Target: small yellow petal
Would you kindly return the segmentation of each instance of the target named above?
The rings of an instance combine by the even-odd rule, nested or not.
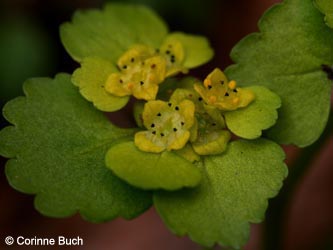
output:
[[[124,96],[129,95],[132,93],[124,86],[126,86],[124,82],[121,78],[121,75],[118,73],[112,73],[108,78],[106,82],[104,87],[107,92],[116,96]]]
[[[197,154],[195,152],[190,144],[187,144],[185,147],[179,150],[175,151],[175,153],[181,156],[187,160],[191,162],[200,161],[200,156]]]
[[[185,131],[185,132],[170,143],[167,147],[168,150],[177,150],[183,148],[189,139],[190,137],[190,133],[189,131]]]
[[[165,147],[154,144],[148,137],[149,137],[149,133],[152,133],[148,131],[140,131],[142,132],[137,132],[135,135],[134,142],[137,147],[141,150],[143,151],[155,153],[159,153],[165,150]]]
[[[225,130],[221,130],[223,131],[218,131],[212,132],[203,136],[198,142],[192,143],[193,148],[196,153],[200,155],[206,155],[219,154],[223,153],[226,149],[231,136],[230,132]]]

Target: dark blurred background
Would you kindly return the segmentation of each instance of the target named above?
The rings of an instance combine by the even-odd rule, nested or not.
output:
[[[100,8],[107,1],[97,0],[93,1],[83,0],[0,0],[0,108],[9,100],[22,94],[22,84],[28,77],[43,76],[53,77],[57,72],[72,72],[78,66],[66,53],[60,42],[58,30],[60,24],[70,20],[72,13],[79,8]],[[81,236],[84,240],[84,247],[71,247],[75,249],[107,249],[120,250],[135,249],[139,250],[202,249],[186,238],[179,238],[169,232],[152,209],[133,221],[118,219],[111,222],[98,225],[85,222],[78,215],[64,219],[45,218],[33,208],[33,197],[17,192],[8,185],[3,169],[6,160],[1,157],[0,186],[0,249],[15,249],[4,244],[4,238],[8,235],[30,237],[55,237],[62,235],[69,237]],[[201,34],[208,37],[215,51],[215,57],[210,63],[190,73],[202,78],[215,67],[226,68],[231,62],[229,55],[230,50],[242,37],[257,30],[257,22],[263,12],[278,0],[193,0],[189,1],[169,0],[127,0],[122,2],[132,2],[146,4],[155,9],[167,22],[171,30],[180,30],[189,33]],[[283,233],[279,235],[280,249],[316,249],[333,249],[333,161],[332,157],[333,147],[333,138],[331,132],[329,136],[323,139],[315,157],[307,162],[308,168],[295,187],[289,203],[282,206],[287,210],[281,223]],[[264,224],[252,226],[250,241],[244,249],[264,249]],[[287,161],[291,166],[303,152],[293,147],[286,147]],[[1,115],[0,128],[8,125]]]

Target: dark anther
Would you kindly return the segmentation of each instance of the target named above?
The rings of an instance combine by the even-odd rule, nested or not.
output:
[[[156,131],[152,131],[152,134],[156,135]]]
[[[216,123],[212,123],[212,126],[216,126]]]
[[[238,92],[235,88],[233,91],[233,92],[237,93]]]
[[[164,134],[164,133],[160,133],[160,134],[163,138]]]
[[[221,82],[222,86],[224,83],[224,81],[222,79]]]
[[[154,128],[155,126],[155,124],[153,122],[151,125],[151,128]]]
[[[151,67],[151,69],[154,69],[156,66],[156,64],[152,64]]]
[[[125,65],[124,64],[123,69],[126,69],[127,67],[127,65]]]
[[[204,99],[201,97],[199,97],[198,100],[201,101]]]
[[[173,128],[173,131],[176,132],[177,130],[177,128]]]
[[[177,107],[176,105],[175,110],[178,111],[179,109],[178,105]]]
[[[183,127],[185,123],[183,122],[181,122],[181,124]]]
[[[135,58],[131,58],[131,59],[132,64],[135,60]]]
[[[168,103],[168,106],[171,107],[172,105],[172,103]]]
[[[145,62],[140,63],[143,65],[145,65]]]
[[[194,96],[191,94],[189,94],[189,98],[192,98]]]
[[[171,53],[170,50],[165,50],[167,51],[164,53],[169,54]]]
[[[327,75],[328,79],[333,80],[333,66],[325,65],[321,65],[322,70],[326,73],[327,73]]]
[[[161,115],[161,113],[159,113],[156,115],[160,117]]]
[[[212,87],[211,85],[208,85],[208,86],[209,91]]]
[[[118,81],[121,83],[123,83],[123,80],[121,79]]]
[[[226,91],[225,96],[229,96],[229,92],[228,94]]]
[[[170,59],[171,63],[175,63],[175,58],[172,58]]]
[[[140,81],[140,85],[143,85],[145,83],[142,81]]]

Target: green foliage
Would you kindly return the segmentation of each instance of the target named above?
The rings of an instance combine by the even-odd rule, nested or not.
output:
[[[106,60],[99,58],[94,58],[88,57],[83,59],[81,68],[77,69],[72,76],[72,80],[73,84],[79,87],[80,92],[87,100],[91,101],[95,105],[97,109],[104,111],[113,111],[118,110],[124,106],[125,106],[128,101],[129,97],[120,97],[114,96],[106,92],[104,85],[107,79],[110,74],[117,71],[114,65]]]
[[[261,86],[255,86],[246,88],[252,90],[255,94],[255,98],[254,102],[247,107],[230,112],[226,112],[224,116],[228,127],[233,133],[240,137],[248,139],[254,139],[260,137],[262,133],[262,130],[266,129],[274,125],[278,117],[277,109],[281,106],[281,101],[279,97],[274,93],[270,91],[266,88]]]
[[[54,217],[62,217],[69,216],[78,211],[88,220],[97,222],[104,221],[120,216],[129,219],[138,215],[149,207],[151,203],[151,195],[128,185],[113,175],[104,165],[104,157],[107,150],[114,143],[121,138],[133,135],[133,130],[117,128],[111,124],[103,114],[95,109],[80,96],[76,88],[71,84],[69,75],[60,74],[53,80],[46,78],[37,78],[29,80],[24,84],[24,91],[27,97],[19,97],[8,103],[4,109],[4,115],[14,126],[7,127],[0,132],[0,154],[5,157],[13,158],[8,161],[6,167],[6,175],[11,185],[16,189],[25,193],[36,194],[35,206],[42,214]]]
[[[131,46],[139,43],[144,44],[158,48],[167,34],[168,30],[164,22],[150,9],[146,7],[137,5],[127,5],[114,3],[105,6],[102,11],[98,10],[79,11],[75,12],[71,23],[66,23],[61,26],[60,31],[61,39],[66,49],[73,58],[80,62],[86,57],[99,57],[114,62]]]
[[[331,83],[325,73],[321,71],[321,64],[333,65],[333,32],[324,24],[321,13],[316,10],[311,0],[289,0],[272,8],[264,14],[259,24],[260,32],[247,36],[234,47],[231,53],[231,57],[237,64],[229,67],[226,72],[229,78],[237,80],[239,84],[247,86],[256,85],[263,85],[269,88],[279,95],[282,101],[282,106],[279,110],[279,118],[275,126],[268,131],[268,136],[278,142],[285,144],[295,144],[302,147],[306,146],[314,142],[322,132],[327,121],[330,104]]]
[[[133,218],[150,207],[152,193],[141,189],[153,189],[156,208],[168,227],[178,235],[188,234],[193,240],[206,247],[218,244],[239,248],[247,241],[250,223],[262,222],[269,198],[277,194],[287,173],[283,150],[273,141],[258,138],[263,132],[278,142],[306,146],[315,141],[323,130],[328,116],[331,84],[320,66],[333,64],[333,33],[331,28],[332,3],[326,0],[314,0],[317,6],[325,15],[326,24],[311,0],[287,0],[268,11],[260,21],[260,32],[246,37],[233,50],[231,55],[236,64],[229,67],[227,73],[230,83],[221,71],[222,77],[207,77],[203,83],[208,97],[197,94],[193,88],[194,83],[201,86],[195,78],[171,79],[160,85],[165,78],[198,66],[212,58],[213,52],[206,38],[178,32],[168,34],[167,26],[151,9],[137,5],[109,4],[102,10],[77,11],[70,23],[61,26],[61,39],[68,52],[82,66],[71,76],[62,73],[54,79],[38,78],[27,81],[24,86],[25,96],[11,101],[4,108],[4,116],[13,124],[0,132],[0,154],[11,159],[7,162],[6,175],[11,185],[17,190],[36,195],[35,206],[43,214],[54,217],[69,216],[79,211],[84,218],[97,222],[105,221],[116,217]],[[147,129],[148,133],[132,129],[121,129],[109,122],[105,116],[82,98],[71,82],[79,88],[79,92],[98,109],[104,111],[115,111],[125,106],[130,97],[116,97],[116,93],[104,90],[106,82],[117,83],[120,90],[130,94],[139,89],[141,94],[147,94],[143,86],[152,81],[159,98],[169,102],[153,101],[157,108],[141,102],[134,107],[135,119],[138,125]],[[229,143],[230,131],[238,136],[252,141],[236,140]],[[220,104],[231,103],[231,108],[214,109],[217,99]],[[247,94],[241,105],[237,104],[242,92]],[[159,71],[163,63],[165,72],[149,73],[155,69]],[[192,103],[183,107],[176,99]],[[182,129],[186,130],[181,140],[177,137]],[[158,56],[160,63],[148,61]],[[157,130],[162,139],[146,135],[155,135]],[[183,109],[190,119],[182,118]],[[184,88],[177,97],[176,88]],[[156,92],[146,100],[155,98]],[[243,87],[238,89],[235,80]],[[176,92],[174,99],[169,97]]]
[[[145,189],[158,189],[175,190],[184,187],[194,187],[201,181],[201,174],[199,169],[188,161],[174,153],[169,151],[165,151],[159,154],[154,153],[142,152],[135,146],[133,142],[125,142],[114,146],[107,152],[106,159],[106,165],[118,176],[132,185]]]
[[[333,28],[333,1],[331,0],[315,0],[314,2],[317,7],[325,16],[325,21],[327,25],[331,28]]]
[[[137,98],[147,100],[154,99],[158,90],[158,85],[167,77],[182,72],[187,73],[189,68],[196,67],[210,60],[213,55],[213,51],[210,47],[208,40],[204,37],[177,32],[168,35],[168,30],[163,21],[149,8],[143,6],[115,3],[107,4],[103,10],[77,11],[74,15],[72,21],[62,25],[60,29],[60,35],[65,48],[75,60],[81,63],[81,68],[76,71],[73,78],[75,85],[79,87],[82,95],[99,109],[103,111],[116,111],[123,107],[128,101],[128,95],[133,95]],[[161,68],[166,68],[166,72],[154,70],[148,66],[148,62]],[[132,69],[126,65],[120,65],[124,58],[129,59]],[[134,46],[145,47],[146,50],[133,49]]]
[[[259,139],[254,141],[235,141],[230,144],[226,152],[222,155],[206,157],[202,169],[203,179],[200,185],[194,189],[189,189],[173,192],[156,192],[154,196],[154,203],[159,213],[168,227],[178,235],[188,234],[191,239],[204,246],[210,247],[217,243],[238,248],[245,244],[249,233],[249,222],[257,223],[263,220],[264,214],[267,207],[267,198],[275,196],[282,185],[282,180],[287,176],[287,169],[284,163],[284,152],[278,145],[268,140]]]

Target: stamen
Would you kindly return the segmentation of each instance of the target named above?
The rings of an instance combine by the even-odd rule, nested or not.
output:
[[[140,82],[141,87],[144,83],[143,81],[140,81]]]
[[[128,83],[127,85],[128,89],[133,89],[134,85],[133,83]]]
[[[151,128],[154,128],[155,126],[155,124],[153,122],[151,125]]]
[[[156,115],[160,117],[161,115],[161,113],[159,113]]]
[[[173,131],[176,132],[177,130],[177,128],[173,128]]]
[[[210,104],[211,103],[215,103],[217,99],[217,97],[215,96],[210,96],[209,99]]]
[[[160,133],[160,134],[163,138],[164,134],[164,133]]]
[[[211,80],[209,79],[205,79],[204,81],[204,85],[206,88],[211,85]]]
[[[135,58],[131,58],[131,59],[132,64],[135,60]]]
[[[124,64],[123,69],[127,69],[127,65],[125,65]]]
[[[177,107],[176,105],[175,110],[178,111],[179,109],[178,105]]]
[[[235,89],[236,85],[236,81],[233,80],[228,83],[228,87],[231,89]]]
[[[227,91],[224,96],[227,96],[225,97],[229,96],[229,94]]]

